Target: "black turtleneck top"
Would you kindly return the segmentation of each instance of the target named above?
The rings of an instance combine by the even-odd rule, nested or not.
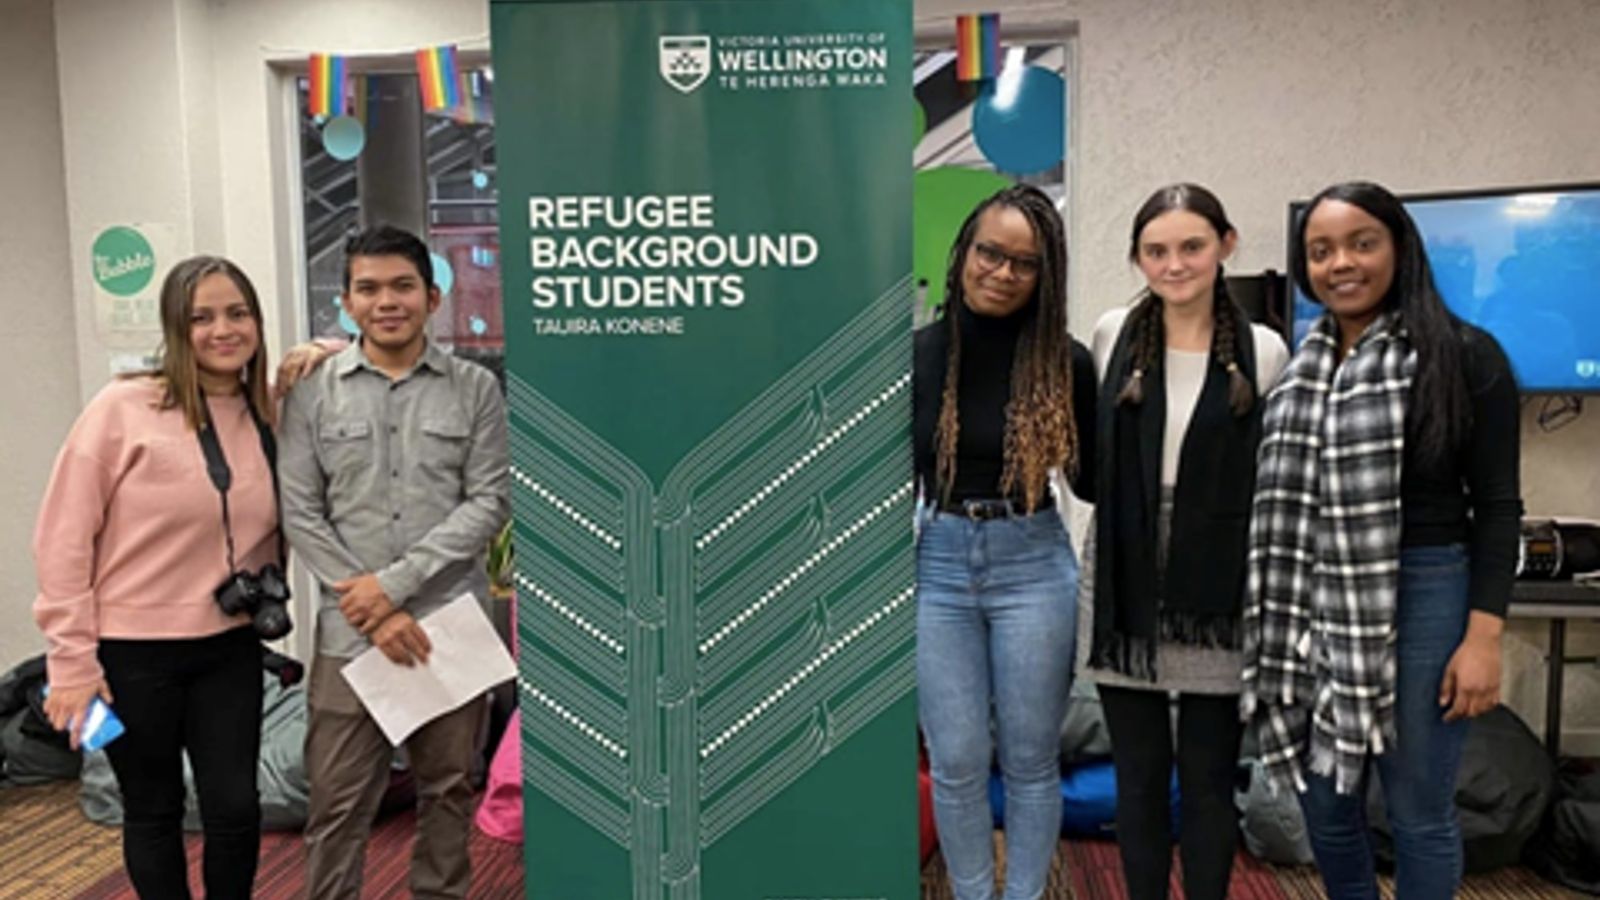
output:
[[[1000,498],[1006,406],[1011,396],[1011,376],[1017,340],[1022,329],[1036,312],[1035,303],[1007,317],[977,315],[960,302],[946,306],[946,316],[953,307],[961,335],[961,359],[958,389],[959,428],[955,480],[950,493],[950,501]],[[935,475],[936,457],[935,435],[947,366],[949,323],[943,318],[916,331],[914,343],[914,430],[916,474],[924,496],[936,501]],[[1092,356],[1084,345],[1072,339],[1073,410],[1077,431],[1077,470],[1069,474],[1070,488],[1080,499],[1093,502],[1094,476],[1096,377]],[[1047,494],[1040,508],[1053,505]],[[1022,500],[1019,489],[1012,498]]]

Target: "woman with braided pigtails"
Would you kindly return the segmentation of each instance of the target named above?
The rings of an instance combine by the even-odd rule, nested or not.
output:
[[[1237,713],[1241,679],[1241,615],[1254,465],[1260,433],[1260,398],[1273,383],[1289,356],[1282,340],[1266,327],[1253,326],[1227,293],[1221,265],[1235,247],[1236,234],[1216,196],[1196,184],[1176,184],[1154,192],[1135,215],[1129,252],[1148,284],[1131,308],[1113,310],[1099,320],[1093,336],[1093,353],[1100,378],[1097,503],[1080,598],[1079,647],[1086,675],[1097,683],[1112,741],[1117,784],[1116,832],[1131,900],[1162,900],[1167,894],[1171,864],[1170,775],[1176,757],[1182,804],[1180,847],[1185,895],[1196,900],[1225,898],[1236,845],[1232,785],[1242,731]],[[1178,699],[1177,735],[1174,741],[1169,696]]]
[[[1058,843],[1062,811],[1059,789],[1059,730],[1072,673],[1077,562],[1052,493],[1053,474],[1064,474],[1080,498],[1093,486],[1094,376],[1089,351],[1069,336],[1066,325],[1066,250],[1062,220],[1049,198],[1033,187],[1015,186],[993,195],[968,215],[950,252],[943,317],[916,333],[914,372],[915,460],[920,493],[917,562],[917,661],[920,721],[928,749],[940,843],[956,900],[991,900],[995,896],[993,822],[987,790],[992,761],[997,755],[1005,790],[1006,900],[1039,900]]]

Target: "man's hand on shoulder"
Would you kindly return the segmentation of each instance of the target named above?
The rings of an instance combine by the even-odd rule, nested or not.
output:
[[[363,634],[371,635],[379,624],[395,613],[398,607],[385,591],[374,573],[364,573],[354,577],[335,582],[331,586],[340,594],[339,608],[349,624]]]

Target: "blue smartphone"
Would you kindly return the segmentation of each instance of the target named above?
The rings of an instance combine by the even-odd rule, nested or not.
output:
[[[110,707],[98,695],[92,698],[85,716],[85,721],[80,734],[80,747],[85,752],[93,752],[101,749],[125,732],[125,726]],[[45,685],[41,692],[41,696],[49,696],[49,686]],[[75,723],[68,723],[70,728]]]

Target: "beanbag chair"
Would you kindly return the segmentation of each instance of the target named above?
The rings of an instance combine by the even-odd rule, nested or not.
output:
[[[1291,790],[1272,790],[1267,779],[1266,770],[1260,759],[1241,760],[1241,767],[1248,772],[1248,785],[1235,793],[1235,803],[1240,815],[1240,827],[1247,850],[1254,856],[1265,861],[1282,865],[1306,865],[1314,862],[1303,813],[1297,795]]]
[[[1074,766],[1061,777],[1062,821],[1061,831],[1063,835],[1086,837],[1107,837],[1113,835],[1115,827],[1116,785],[1114,764],[1108,760]],[[991,774],[989,788],[991,805],[996,827],[1003,827],[1005,801],[1003,780],[999,772]],[[1178,786],[1174,770],[1171,782],[1171,819],[1176,833],[1180,812]]]
[[[1466,872],[1480,873],[1515,864],[1521,859],[1525,845],[1538,831],[1555,793],[1555,770],[1543,744],[1515,714],[1502,705],[1470,721],[1457,777],[1455,799],[1460,821]],[[1393,862],[1392,833],[1384,811],[1384,799],[1379,778],[1368,779],[1368,815],[1379,860]]]

